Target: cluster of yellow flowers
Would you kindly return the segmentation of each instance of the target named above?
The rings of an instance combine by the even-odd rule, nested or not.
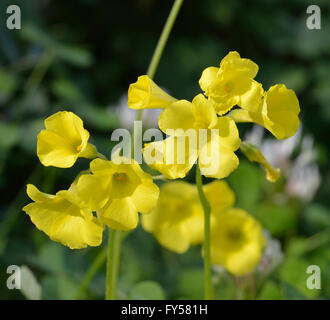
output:
[[[121,164],[127,159],[120,159],[119,153],[110,161],[97,158],[99,154],[94,146],[88,143],[89,133],[84,129],[82,120],[71,112],[62,111],[55,114],[45,120],[46,130],[41,131],[38,137],[37,155],[43,165],[65,168],[72,167],[78,157],[95,158],[90,163],[90,170],[79,174],[68,190],[58,191],[55,196],[40,192],[34,185],[27,185],[27,194],[34,202],[27,205],[23,209],[30,217],[32,222],[41,230],[47,234],[52,240],[57,241],[73,249],[83,248],[87,246],[97,246],[101,244],[104,225],[116,230],[127,230],[134,229],[138,223],[138,213],[149,213],[157,203],[159,192],[157,185],[153,183],[152,176],[144,172],[134,160],[129,164]],[[97,212],[96,217],[92,212]]]
[[[221,265],[234,275],[241,275],[251,272],[258,263],[259,263],[266,240],[263,235],[261,225],[250,215],[241,209],[233,208],[235,197],[233,192],[225,181],[220,180],[216,180],[204,186],[204,192],[211,205],[211,262],[215,264]],[[195,186],[183,181],[174,181],[176,182],[165,183],[161,188],[160,195],[156,209],[151,214],[142,216],[142,224],[144,229],[154,234],[160,244],[173,251],[179,253],[183,253],[188,249],[190,245],[203,244],[204,226],[203,210]]]
[[[89,171],[80,173],[68,190],[58,192],[54,195],[45,194],[29,184],[26,192],[34,202],[23,208],[35,225],[52,239],[73,249],[100,245],[104,225],[116,230],[130,230],[138,226],[138,212],[143,213],[142,224],[144,229],[152,233],[163,246],[178,253],[183,253],[192,245],[203,244],[204,224],[202,206],[195,186],[183,181],[167,182],[162,185],[160,192],[151,175],[145,173],[133,159],[125,159],[117,153],[111,161],[102,159],[95,146],[88,143],[89,133],[85,130],[81,119],[72,113],[63,111],[57,113],[45,120],[46,130],[41,131],[38,137],[37,153],[42,165],[66,168],[73,166],[79,156],[91,159]],[[166,139],[146,144],[143,153],[146,163],[163,174],[166,179],[184,178],[197,160],[203,176],[219,179],[225,178],[239,166],[239,160],[234,152],[240,148],[250,161],[256,161],[265,167],[267,180],[276,181],[280,171],[269,164],[257,147],[242,142],[235,122],[255,122],[265,127],[278,139],[288,138],[295,133],[299,125],[299,102],[294,92],[283,85],[276,85],[265,91],[255,79],[259,67],[249,59],[242,59],[237,52],[230,52],[221,62],[219,67],[210,67],[204,70],[198,83],[205,94],[199,94],[191,101],[175,99],[160,88],[146,75],[139,77],[137,82],[130,85],[128,93],[128,106],[133,109],[163,108],[159,120],[159,128],[165,133],[172,132]],[[233,207],[235,195],[224,180],[216,180],[204,186],[203,190],[211,208],[211,242],[210,247],[212,263],[221,265],[235,275],[241,275],[252,271],[259,261],[266,241],[263,235],[261,226],[249,213]],[[167,163],[168,152],[178,152],[178,139],[188,131],[206,131],[206,140],[202,142],[198,137],[199,148],[184,150],[184,161]],[[211,174],[207,169],[212,161],[219,161],[218,169]],[[210,160],[207,156],[214,147],[220,157]],[[150,158],[156,153],[161,153],[162,161],[151,162]],[[217,134],[212,133],[217,128]]]

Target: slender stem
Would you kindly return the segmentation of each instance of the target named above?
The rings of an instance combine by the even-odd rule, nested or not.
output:
[[[96,156],[96,158],[100,158],[104,160],[107,160],[106,155],[105,157],[102,153],[98,152]]]
[[[165,47],[174,24],[183,2],[183,0],[175,0],[162,32],[157,44],[147,71],[147,75],[148,75],[152,80],[155,74]],[[142,118],[142,114],[143,110],[138,110],[136,120],[141,120]]]
[[[198,193],[204,212],[204,296],[206,301],[212,299],[211,271],[210,252],[210,220],[211,208],[209,203],[205,196],[203,189],[202,178],[200,171],[199,165],[197,163],[196,170],[196,182]]]
[[[25,85],[24,90],[27,92],[31,92],[35,90],[39,85],[44,77],[52,62],[55,55],[52,51],[48,50],[46,50],[39,60],[27,81]]]
[[[163,29],[157,45],[153,55],[152,59],[148,68],[147,75],[151,78],[153,78],[155,74],[157,68],[161,57],[168,39],[178,14],[183,2],[183,0],[175,0],[175,1],[172,8],[165,25]]]
[[[118,274],[120,257],[121,237],[121,232],[112,230],[109,229],[110,232],[109,236],[109,240],[107,258],[107,268],[106,291],[106,300],[112,300],[116,299],[117,283],[117,278]],[[158,66],[161,57],[170,34],[179,11],[184,0],[175,0],[172,8],[159,39],[151,61],[147,71],[147,75],[152,79],[154,76]],[[137,112],[136,120],[138,121],[142,120],[142,109]],[[133,133],[134,138],[133,145],[137,140],[136,133]],[[134,146],[133,151],[134,153]]]
[[[84,295],[85,292],[88,287],[89,284],[92,280],[98,271],[104,263],[106,260],[106,256],[107,252],[106,248],[103,248],[98,254],[94,260],[92,264],[84,276],[84,277],[77,291],[76,298],[76,300],[81,300]]]
[[[117,281],[119,266],[120,257],[121,237],[120,231],[112,230],[109,227],[109,239],[107,253],[107,266],[106,289],[106,300],[115,300],[117,291]]]

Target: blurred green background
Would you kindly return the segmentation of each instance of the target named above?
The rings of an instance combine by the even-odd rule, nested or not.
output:
[[[22,299],[35,297],[37,293],[6,289],[7,265],[26,265],[32,272],[42,290],[42,299],[71,299],[77,297],[80,281],[96,257],[102,258],[103,247],[73,251],[52,241],[35,227],[20,209],[30,201],[25,193],[26,183],[33,183],[45,192],[53,193],[69,186],[78,172],[88,167],[88,161],[80,159],[72,169],[43,168],[36,157],[36,138],[46,117],[60,110],[71,110],[81,117],[100,151],[109,156],[112,146],[110,139],[112,130],[125,124],[129,116],[123,113],[128,85],[145,72],[173,1],[141,0],[104,1],[88,0],[16,0],[22,11],[22,30],[10,30],[6,28],[6,9],[12,2],[8,0],[1,0],[0,9],[0,273],[0,299]],[[301,107],[302,132],[293,143],[271,145],[267,139],[276,140],[265,133],[262,142],[275,163],[283,169],[283,177],[274,185],[267,182],[261,169],[256,164],[248,163],[240,153],[241,166],[227,179],[237,196],[236,205],[247,210],[260,221],[274,239],[275,249],[271,247],[265,261],[272,267],[260,267],[251,275],[236,279],[218,268],[214,272],[217,299],[330,299],[330,248],[329,241],[330,219],[330,173],[329,169],[330,107],[330,2],[326,0],[317,1],[322,13],[322,30],[308,30],[306,26],[306,9],[312,2],[305,0],[199,0],[184,1],[154,80],[176,97],[190,99],[200,92],[198,80],[204,67],[218,64],[231,49],[256,62],[260,68],[257,78],[267,88],[276,83],[284,83],[298,94]],[[122,250],[119,284],[119,298],[199,299],[203,297],[203,273],[200,247],[193,247],[185,255],[178,255],[160,247],[154,238],[140,227],[126,237]],[[104,297],[105,266],[103,265],[81,298],[100,299]],[[321,290],[311,290],[306,288],[306,267],[316,264],[321,268]],[[252,125],[239,125],[242,139],[251,129]],[[194,182],[192,173],[187,180]]]

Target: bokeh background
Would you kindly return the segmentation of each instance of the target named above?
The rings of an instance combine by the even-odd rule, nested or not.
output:
[[[92,137],[92,141],[104,154],[109,155],[112,147],[110,140],[112,129],[129,126],[135,114],[126,109],[126,95],[129,84],[136,81],[137,76],[145,73],[173,1],[145,0],[100,1],[92,0],[16,0],[22,11],[22,29],[10,31],[6,27],[6,9],[13,1],[1,0],[0,11],[0,299],[21,299],[39,297],[41,287],[43,299],[71,299],[75,298],[102,299],[104,295],[105,268],[104,263],[85,291],[79,295],[81,281],[92,262],[97,258],[102,261],[104,246],[75,251],[53,242],[32,224],[21,208],[29,202],[25,189],[27,183],[35,183],[42,191],[52,193],[68,187],[78,172],[88,167],[88,161],[80,159],[72,169],[45,168],[40,165],[36,155],[36,138],[45,118],[59,110],[71,110],[82,118]],[[193,0],[184,2],[155,77],[156,82],[176,97],[190,99],[200,92],[198,80],[204,67],[218,64],[228,51],[234,50],[256,62],[261,67],[257,79],[267,88],[276,83],[283,83],[295,90],[300,100],[302,125],[297,135],[285,142],[278,142],[266,132],[250,125],[239,125],[241,137],[258,144],[272,163],[282,169],[283,176],[275,185],[266,181],[262,170],[258,165],[247,162],[241,153],[240,168],[227,179],[237,196],[236,206],[243,208],[256,217],[268,231],[270,241],[262,261],[254,273],[246,277],[234,278],[217,266],[214,271],[217,299],[330,299],[330,250],[329,241],[330,219],[330,173],[329,169],[330,109],[330,1],[284,0]],[[140,227],[127,236],[123,244],[119,283],[119,298],[137,298],[198,299],[203,297],[203,273],[200,247],[193,247],[185,255],[178,255],[160,247],[154,238]],[[32,293],[6,289],[7,265],[26,265],[34,276]],[[306,26],[306,9],[309,4],[319,4],[322,14],[322,30],[308,30]],[[321,269],[322,290],[309,290],[306,286],[306,267],[317,264]],[[145,126],[155,126],[155,114],[151,113],[145,117]],[[193,173],[186,180],[194,182]]]

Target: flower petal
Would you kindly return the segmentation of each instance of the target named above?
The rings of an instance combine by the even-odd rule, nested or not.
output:
[[[201,77],[199,81],[199,84],[201,88],[205,93],[208,96],[210,92],[209,91],[211,87],[215,80],[216,80],[219,69],[220,68],[214,67],[207,67],[202,73]]]
[[[39,133],[38,137],[37,154],[41,163],[45,166],[53,166],[63,168],[68,168],[73,166],[78,157],[78,154],[68,142],[62,137],[51,131],[43,130]]]
[[[36,226],[39,229],[47,234],[52,240],[57,241],[73,249],[79,249],[88,246],[96,246],[100,244],[102,240],[102,236],[103,228],[92,214],[84,212],[73,203],[62,197],[66,193],[70,194],[69,190],[60,192],[54,197],[47,199],[33,196],[37,201],[42,200],[42,202],[38,202],[30,203],[22,209],[30,216],[31,220]],[[31,196],[36,191],[30,188],[29,192]]]
[[[143,155],[146,162],[150,167],[162,173],[165,177],[169,179],[173,179],[184,178],[193,166],[197,159],[197,150],[186,146],[189,145],[188,137],[185,138],[186,147],[184,149],[179,146],[178,149],[178,139],[184,139],[181,137],[170,137],[164,140],[150,143],[145,146],[143,150]],[[184,152],[184,154],[178,154],[178,152]]]
[[[133,202],[135,206],[139,213],[146,214],[148,213],[155,208],[159,195],[159,189],[157,185],[153,183],[152,178],[151,181],[147,180],[143,181],[135,190],[133,194],[131,195],[131,199]]]
[[[62,111],[54,114],[46,119],[45,120],[45,126],[47,131],[51,131],[64,138],[70,145],[75,146],[81,146],[81,150],[84,149],[87,144],[88,139],[89,135],[88,131],[83,128],[83,122],[78,116],[71,112],[66,111]]]
[[[138,212],[133,202],[129,197],[124,198],[119,198],[111,200],[99,211],[100,216],[103,222],[110,228],[117,230],[130,230],[136,228],[138,221]]]
[[[128,107],[132,109],[141,110],[139,109],[154,108],[165,108],[177,100],[169,95],[163,90],[156,85],[148,76],[144,75],[139,77],[137,81],[129,86],[128,95]]]
[[[258,72],[259,66],[252,61],[252,60],[240,57],[239,53],[235,51],[231,51],[224,57],[220,64],[220,69],[223,70],[234,70],[241,73],[250,78],[254,78]]]
[[[209,202],[211,206],[212,214],[216,214],[220,213],[226,209],[233,206],[235,201],[235,196],[234,192],[230,189],[227,183],[227,182],[220,180],[216,180],[212,182],[207,184],[203,187],[205,195]]]
[[[261,164],[264,168],[266,172],[266,177],[268,181],[272,182],[276,182],[280,176],[280,169],[278,168],[274,168],[265,158],[262,153],[260,149],[253,145],[249,143],[245,142],[243,142],[240,147],[242,151],[251,162],[256,162]]]
[[[165,109],[161,114],[158,121],[159,127],[164,133],[168,134],[167,130],[171,129],[174,130],[181,129],[185,131],[186,130],[193,128],[194,124],[194,117],[192,111],[192,105],[189,101],[185,100],[180,100],[173,103]],[[183,132],[176,134],[170,134],[172,135],[180,135],[184,134]]]

